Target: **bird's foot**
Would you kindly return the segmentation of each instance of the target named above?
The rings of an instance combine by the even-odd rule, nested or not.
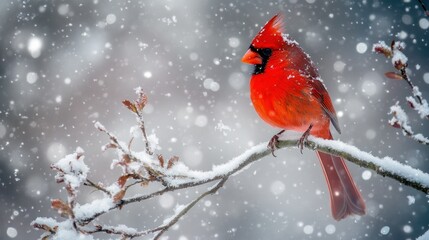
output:
[[[286,130],[282,130],[271,138],[267,146],[267,148],[269,148],[270,149],[273,156],[276,157],[276,155],[274,153],[275,150],[278,149],[278,144],[280,135]]]
[[[298,142],[298,146],[302,155],[303,151],[304,145],[307,140],[309,135],[310,135],[310,132],[313,126],[311,123],[308,128],[303,134],[300,138]]]

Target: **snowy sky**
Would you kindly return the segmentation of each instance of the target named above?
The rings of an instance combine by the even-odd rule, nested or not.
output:
[[[317,66],[337,110],[342,134],[333,136],[377,156],[389,156],[429,173],[429,152],[427,148],[404,137],[399,130],[388,125],[390,107],[398,101],[409,114],[411,126],[418,132],[429,133],[429,128],[404,102],[411,92],[406,83],[385,78],[384,72],[393,71],[390,61],[371,52],[372,43],[397,39],[405,41],[411,78],[425,96],[429,96],[429,18],[425,17],[417,0],[389,1],[321,1],[317,0],[253,1],[166,0],[130,1],[94,1],[0,1],[0,200],[1,206],[0,239],[34,239],[41,235],[28,224],[38,216],[56,217],[55,211],[50,209],[50,199],[65,197],[65,193],[55,181],[49,166],[79,146],[83,148],[94,180],[109,183],[118,171],[110,171],[110,163],[116,154],[99,150],[109,140],[94,127],[93,121],[98,121],[121,138],[127,139],[135,119],[121,103],[124,98],[134,98],[134,88],[140,86],[148,93],[149,105],[144,109],[148,133],[157,135],[163,156],[178,155],[190,168],[207,170],[240,154],[251,146],[267,141],[278,131],[259,120],[250,103],[248,82],[253,68],[239,62],[253,37],[272,16],[280,11],[285,13],[287,31],[311,57]],[[368,215],[337,222],[331,218],[327,187],[315,153],[307,150],[301,155],[297,149],[278,151],[277,158],[269,157],[230,179],[217,195],[208,197],[199,204],[167,234],[173,239],[414,239],[429,229],[429,199],[423,194],[364,169],[348,164],[367,205]],[[176,205],[188,202],[203,187],[166,194],[157,199],[127,207],[100,219],[111,225],[124,224],[141,229],[152,226],[170,215]],[[83,203],[99,197],[89,189],[80,199]],[[135,193],[148,190],[139,188]]]

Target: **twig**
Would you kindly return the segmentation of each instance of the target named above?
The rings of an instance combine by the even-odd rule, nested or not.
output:
[[[416,134],[414,132],[409,124],[408,117],[404,110],[400,107],[398,102],[393,106],[391,106],[391,110],[390,112],[393,116],[389,123],[392,126],[401,129],[403,134],[420,143],[425,145],[429,145],[429,139],[425,137],[421,134],[420,133]]]
[[[136,115],[137,115],[140,122],[139,121],[139,126],[143,134],[144,140],[145,138],[145,142],[146,152],[150,155],[154,154],[153,153],[150,149],[149,142],[147,138],[147,134],[146,133],[144,121],[142,116],[140,112],[138,111],[137,110]]]
[[[399,74],[394,72],[389,72],[385,73],[386,77],[397,80],[404,80],[411,87],[412,95],[405,98],[411,108],[418,112],[418,113],[422,119],[429,119],[429,106],[427,102],[423,97],[418,87],[414,85],[407,73],[408,59],[403,53],[402,51],[405,47],[405,43],[392,41],[389,47],[384,41],[381,41],[373,45],[373,52],[383,54],[387,58],[391,58],[393,67],[399,70]],[[399,105],[399,101],[395,105],[390,107],[390,112],[393,116],[389,123],[393,127],[401,129],[404,135],[409,137],[417,142],[425,145],[429,145],[429,139],[424,136],[420,133],[414,133],[414,132],[409,124],[408,117],[404,110]]]
[[[104,188],[100,186],[101,185],[95,183],[88,179],[85,180],[87,181],[83,184],[85,185],[93,187],[109,195],[110,197],[111,193]]]
[[[172,226],[184,215],[198,202],[207,195],[216,193],[224,184],[228,179],[228,176],[226,176],[214,186],[212,187],[207,191],[202,194],[197,198],[191,202],[187,205],[178,213],[170,220],[164,225],[160,228],[159,227],[160,231],[154,238],[154,240],[158,240],[161,236],[164,233]]]
[[[120,235],[131,238],[139,237],[147,235],[153,233],[157,233],[153,239],[157,240],[172,226],[182,217],[193,207],[202,199],[208,195],[216,193],[224,184],[228,180],[228,175],[216,184],[200,195],[195,199],[186,205],[181,208],[176,214],[168,219],[161,225],[157,227],[148,230],[140,231],[124,231],[123,227],[119,228],[113,227],[104,227],[100,225],[96,225],[94,230],[83,230],[81,231],[87,234],[90,234],[98,232],[105,232],[111,234],[115,234]]]
[[[418,0],[420,4],[424,11],[425,15],[429,17],[429,12],[424,4],[422,0]]]

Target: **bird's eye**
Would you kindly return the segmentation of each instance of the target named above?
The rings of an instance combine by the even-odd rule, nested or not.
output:
[[[262,48],[264,49],[260,49],[259,52],[262,56],[269,57],[271,55],[272,51],[270,48]]]

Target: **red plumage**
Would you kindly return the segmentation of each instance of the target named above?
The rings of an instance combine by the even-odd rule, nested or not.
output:
[[[331,122],[339,133],[340,130],[334,107],[327,91],[320,79],[317,69],[312,62],[307,54],[301,49],[296,41],[290,39],[284,32],[284,21],[282,15],[276,15],[265,25],[253,40],[249,49],[243,57],[243,62],[255,65],[255,70],[251,78],[250,85],[251,100],[256,111],[262,119],[271,125],[283,129],[304,132],[311,126],[310,135],[326,139],[332,139],[330,131]],[[332,214],[337,221],[351,214],[365,215],[365,204],[342,158],[317,151],[327,182],[330,193]]]

